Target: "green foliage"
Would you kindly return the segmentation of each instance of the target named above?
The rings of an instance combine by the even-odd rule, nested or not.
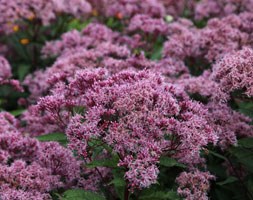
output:
[[[63,193],[61,200],[105,200],[105,197],[99,194],[94,193],[87,191],[79,189],[75,189],[71,190],[68,190]]]
[[[239,108],[238,107],[238,111],[248,116],[253,119],[253,102],[251,101],[242,101],[244,102],[240,102],[237,104]]]
[[[208,150],[208,154],[209,153],[214,156],[221,159],[226,161],[228,159],[226,157],[218,153],[211,150]]]
[[[178,162],[174,159],[169,157],[162,156],[160,159],[160,165],[167,167],[176,167],[185,168],[186,166]]]
[[[0,110],[2,109],[8,111],[13,111],[21,109],[18,105],[18,103],[17,103],[19,98],[25,98],[29,95],[26,93],[24,93],[17,91],[12,87],[8,85],[4,85],[0,86]]]
[[[31,66],[30,66],[26,64],[18,64],[16,68],[17,68],[17,71],[16,69],[18,78],[20,81],[24,80],[25,77],[28,73],[29,75],[30,69],[31,71]]]
[[[147,58],[151,59],[152,60],[160,60],[162,57],[163,44],[165,40],[164,38],[160,36],[156,38],[155,39],[155,42],[151,42],[154,40],[151,36],[149,38],[148,36],[148,41],[149,39],[151,43],[153,43],[152,47],[150,51],[146,51],[145,53]]]
[[[21,115],[25,110],[26,109],[19,109],[9,112],[14,116],[16,117]]]
[[[68,31],[75,30],[81,31],[83,29],[90,23],[90,20],[84,21],[77,19],[72,19],[68,25],[67,24],[67,29]]]
[[[90,168],[101,167],[109,167],[113,168],[117,167],[118,159],[115,155],[114,157],[101,160],[94,160],[86,165],[86,167]]]
[[[87,20],[83,21],[66,15],[60,15],[56,21],[48,26],[42,26],[41,22],[37,20],[25,20],[16,24],[20,27],[25,27],[5,37],[1,37],[1,43],[8,45],[12,53],[6,56],[12,67],[12,71],[15,78],[23,81],[27,75],[39,69],[43,69],[51,64],[54,59],[41,59],[41,49],[47,41],[58,39],[62,33],[73,30],[83,30],[92,20]],[[207,153],[203,152],[201,154],[207,161],[207,169],[212,174],[216,176],[216,180],[212,182],[210,194],[210,199],[221,200],[253,200],[253,138],[245,138],[238,140],[238,145],[223,151],[216,147],[207,147]],[[119,156],[113,153],[112,148],[101,140],[94,138],[88,141],[88,152],[91,157],[91,162],[84,166],[90,169],[96,169],[100,167],[106,167],[111,169],[113,179],[105,180],[100,189],[105,196],[80,189],[75,189],[59,192],[54,194],[58,200],[100,200],[111,199],[112,194],[108,194],[107,187],[113,187],[117,195],[117,199],[124,200],[127,189],[127,182],[124,177],[127,168],[118,167]],[[134,200],[181,200],[176,191],[178,185],[175,182],[176,177],[187,168],[185,165],[170,157],[162,156],[159,162],[159,175],[157,183],[152,185],[150,188],[137,191],[130,195],[129,199]],[[17,100],[21,97],[28,97],[28,92],[21,93],[14,91],[10,86],[0,86],[0,110],[9,110],[11,114],[18,118],[25,110],[21,108],[17,105]],[[163,44],[167,40],[161,36],[140,33],[147,43],[147,48],[139,49],[135,49],[133,54],[139,55],[143,50],[148,59],[155,61],[162,59]],[[253,119],[253,100],[242,95],[242,91],[239,91],[237,95],[232,96],[233,108]],[[197,76],[203,73],[204,70],[211,69],[210,64],[202,57],[198,58],[194,57],[187,57],[184,61],[189,68],[191,74]],[[123,16],[116,16],[104,19],[106,25],[110,28],[117,31],[123,31],[127,24]],[[59,142],[62,146],[67,146],[67,136],[63,133],[52,133],[37,137],[38,141],[45,142],[52,141]],[[73,114],[84,114],[86,111],[84,107],[73,107]],[[190,97],[205,104],[209,101],[203,97],[195,94]],[[203,20],[194,22],[197,28],[202,28],[206,26],[207,20]],[[101,159],[101,154],[106,150],[110,157]],[[166,16],[165,20],[169,23],[173,21],[173,16]],[[187,17],[191,16],[190,10],[185,10],[183,16]],[[231,171],[228,173],[228,166]],[[26,42],[21,41],[26,38]],[[202,165],[199,169],[203,169]]]
[[[253,138],[246,138],[238,141],[238,145],[237,147],[233,147],[230,149],[230,153],[234,156],[236,157],[237,161],[243,165],[245,167],[246,167],[249,172],[253,173]]]
[[[218,185],[222,185],[220,186],[224,185],[235,182],[235,181],[239,181],[238,180],[237,178],[233,176],[229,176],[226,180],[219,182],[215,183]]]
[[[253,174],[253,138],[245,138],[238,140],[238,145],[230,148],[229,147],[229,151],[222,152],[218,149],[209,147],[208,153],[206,157],[208,170],[214,175],[216,176],[216,181],[212,183],[212,187],[210,193],[211,199],[220,200],[228,200],[232,199],[237,200],[253,200],[253,178],[252,180]],[[227,172],[228,167],[231,171]]]
[[[109,17],[106,22],[106,25],[110,28],[114,30],[121,31],[123,30],[124,26],[121,20],[118,19],[114,17]]]
[[[245,138],[238,140],[238,146],[241,147],[248,148],[252,148],[253,150],[253,138]]]
[[[177,192],[173,191],[162,191],[152,190],[148,190],[146,191],[141,195],[139,199],[142,200],[180,200],[180,198],[177,194]]]
[[[63,133],[49,133],[51,134],[42,135],[37,137],[38,140],[44,142],[52,141],[59,142],[61,145],[66,146],[67,146],[67,138],[65,134]]]
[[[118,197],[121,199],[119,200],[124,200],[124,194],[126,187],[126,182],[124,178],[124,170],[120,168],[114,168],[112,171],[113,176],[113,180],[109,183],[109,185],[113,184]]]

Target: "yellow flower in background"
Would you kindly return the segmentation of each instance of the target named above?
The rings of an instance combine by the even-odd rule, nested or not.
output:
[[[33,21],[35,18],[35,14],[33,12],[27,19],[31,21]]]
[[[13,27],[13,31],[16,32],[20,31],[19,30],[19,26],[18,25],[14,25]]]
[[[97,15],[98,17],[98,11],[95,9],[92,10],[92,15],[96,17]]]
[[[24,38],[20,40],[20,42],[22,45],[26,45],[30,42],[29,39],[25,38]]]

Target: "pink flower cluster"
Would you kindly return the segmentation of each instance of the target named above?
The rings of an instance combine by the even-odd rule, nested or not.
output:
[[[208,18],[215,17],[222,17],[235,13],[248,12],[252,12],[253,10],[253,1],[251,0],[201,0],[196,6],[195,16],[197,20],[198,19]]]
[[[46,25],[50,24],[53,20],[56,20],[58,14],[63,13],[72,15],[76,17],[80,17],[86,15],[91,12],[91,5],[85,0],[73,0],[69,1],[65,0],[42,0],[44,1],[36,0],[16,0],[12,1],[4,0],[0,0],[0,10],[1,14],[0,19],[0,24],[1,26],[0,31],[7,31],[7,32],[12,30],[13,23],[17,21],[28,19],[29,20],[37,19],[41,20],[42,24]]]
[[[5,58],[1,56],[0,59],[0,82],[2,82],[7,79],[11,77],[12,76],[11,72],[11,68],[9,63],[8,62]]]
[[[19,82],[19,81],[11,79],[10,80],[11,76],[12,78],[11,67],[9,63],[4,57],[0,56],[0,86],[3,85],[10,85],[15,89],[18,91],[23,91],[23,89]]]
[[[157,182],[161,157],[172,158],[186,166],[185,171],[180,174],[176,180],[179,186],[178,194],[187,199],[207,199],[210,183],[215,178],[206,169],[206,163],[200,152],[210,144],[223,151],[232,145],[236,145],[238,138],[253,136],[253,131],[250,119],[229,107],[229,100],[233,99],[233,92],[242,92],[249,100],[253,95],[253,53],[252,49],[253,39],[253,15],[250,7],[252,0],[236,1],[230,0],[218,1],[144,0],[126,0],[68,1],[60,0],[34,1],[0,1],[0,11],[4,11],[0,19],[0,24],[34,16],[45,24],[55,20],[58,14],[65,13],[80,17],[92,11],[93,15],[99,16],[81,31],[73,30],[63,34],[59,40],[48,41],[42,50],[43,58],[56,57],[55,62],[44,70],[40,70],[28,75],[23,83],[31,94],[27,100],[28,108],[18,120],[6,113],[0,113],[0,199],[27,199],[32,196],[36,199],[50,199],[50,191],[62,188],[79,187],[95,191],[101,183],[101,177],[111,178],[111,171],[107,168],[88,169],[83,166],[97,159],[112,159],[112,155],[118,159],[118,167],[125,170],[124,176],[130,191],[144,189]],[[31,137],[54,132],[65,132],[69,141],[68,148],[75,151],[83,160],[82,164],[73,157],[72,153],[54,142],[41,143]],[[0,85],[5,84],[15,85],[11,77],[11,67],[4,57],[0,57]],[[122,31],[116,31],[100,23],[112,18],[125,26]],[[180,16],[185,15],[199,19],[212,17],[204,27],[198,27],[191,21]],[[159,41],[163,43],[161,58],[149,59],[150,53],[159,53],[155,47]],[[94,158],[91,145],[94,141],[100,147],[109,147]],[[171,15],[176,19],[166,20],[166,15]],[[213,9],[222,10],[222,16]],[[110,156],[108,148],[113,152]]]
[[[143,1],[137,0],[89,0],[93,7],[97,12],[98,10],[98,15],[100,15],[108,17],[113,17],[122,16],[122,18],[126,18],[127,19],[132,17],[137,14],[143,14],[148,15],[152,17],[163,17],[167,15],[171,15],[175,17],[181,16],[183,15],[185,10],[194,10],[194,9],[196,2],[193,0],[176,0],[178,1],[172,0],[147,0]]]
[[[203,116],[206,111],[199,103],[190,100],[183,90],[163,81],[161,77],[150,72],[144,71],[138,73],[134,72],[124,72],[111,76],[106,75],[104,70],[82,70],[77,73],[74,79],[65,86],[61,85],[56,89],[52,91],[52,95],[41,99],[38,105],[38,110],[47,111],[49,116],[59,124],[67,124],[67,134],[70,141],[70,147],[75,150],[89,162],[89,157],[88,144],[90,140],[98,140],[112,147],[114,152],[118,154],[120,159],[119,165],[127,169],[125,176],[129,183],[130,188],[144,188],[155,182],[159,171],[157,167],[161,155],[167,154],[192,167],[199,163],[203,163],[203,159],[200,158],[199,151],[209,143],[215,144],[218,139],[216,134]],[[84,107],[85,112],[70,117],[71,109],[78,107]],[[166,136],[174,138],[171,140],[165,140]],[[65,121],[70,119],[70,123]],[[146,171],[142,172],[145,167]],[[63,114],[66,113],[68,117]]]
[[[168,41],[164,44],[163,55],[165,57],[172,57],[178,59],[183,60],[187,59],[194,63],[194,61],[200,59],[208,61],[210,63],[216,61],[226,54],[235,50],[240,50],[244,46],[248,45],[252,45],[252,33],[249,31],[252,26],[252,13],[243,13],[237,16],[235,14],[221,19],[215,18],[210,19],[205,27],[201,29],[197,29],[191,22],[187,22],[186,20],[175,22],[169,25],[170,31]]]
[[[1,112],[0,115],[0,169],[0,197],[4,200],[11,200],[15,199],[20,200],[32,199],[37,200],[39,199],[44,200],[51,199],[49,192],[52,190],[62,188],[68,188],[75,185],[76,182],[80,175],[80,163],[73,157],[72,152],[66,149],[55,142],[48,142],[42,143],[32,138],[24,136],[17,130],[18,122],[13,116],[5,112]]]
[[[90,0],[90,2],[97,11],[98,11],[99,15],[102,15],[108,17],[116,17],[119,13],[122,17],[126,18],[130,18],[136,14],[138,13],[141,14],[147,14],[151,16],[158,17],[164,16],[165,12],[165,9],[162,3],[157,0],[147,0],[143,1],[135,0],[94,0],[96,1]]]
[[[218,83],[220,87],[224,92],[229,93],[230,93],[237,90],[241,90],[245,92],[248,96],[253,96],[253,50],[250,48],[245,48],[241,50],[236,52],[231,53],[225,56],[218,62],[214,65],[213,70],[213,77]]]
[[[141,39],[141,37],[138,33],[131,38],[125,35],[120,34],[119,32],[113,31],[105,26],[100,24],[92,23],[80,32],[75,30],[63,34],[60,40],[48,42],[45,46],[42,51],[45,57],[51,56],[53,55],[58,56],[56,62],[50,67],[45,70],[47,71],[38,71],[33,74],[26,77],[24,84],[29,87],[31,94],[30,99],[33,101],[46,94],[48,94],[49,89],[58,82],[68,81],[74,77],[75,71],[86,68],[90,68],[105,67],[112,75],[126,69],[141,70],[146,68],[157,72],[159,71],[163,74],[169,77],[175,77],[188,72],[188,69],[182,61],[177,59],[167,57],[161,61],[155,62],[149,60],[145,57],[143,51],[136,55],[135,50],[137,48],[142,48],[144,43]],[[156,32],[156,27],[149,33]],[[162,23],[166,23],[163,20],[158,20]],[[162,28],[162,33],[166,29]]]
[[[135,15],[131,20],[129,24],[128,30],[131,32],[140,30],[144,32],[145,33],[149,33],[157,35],[167,35],[168,30],[168,27],[166,23],[163,19],[155,19],[147,15]]]
[[[210,187],[210,185],[209,181],[211,180],[215,180],[215,177],[208,172],[195,171],[193,172],[188,172],[190,173],[185,172],[181,173],[177,180],[176,180],[179,185],[178,192],[181,195],[187,200],[192,200],[196,199],[203,200],[207,200],[209,199],[207,195],[206,194]]]

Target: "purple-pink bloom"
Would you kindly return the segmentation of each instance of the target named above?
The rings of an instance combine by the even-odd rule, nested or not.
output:
[[[193,172],[182,172],[176,180],[177,184],[178,182],[179,187],[177,191],[179,195],[183,197],[187,200],[193,200],[197,199],[202,200],[207,200],[209,199],[207,195],[208,190],[210,189],[210,185],[209,181],[214,180],[215,180],[215,176],[212,175],[208,172],[202,172],[197,170]]]
[[[230,93],[237,90],[241,90],[241,91],[245,92],[245,94],[249,96],[253,96],[253,52],[251,48],[245,48],[241,50],[240,51],[234,52],[225,56],[213,66],[213,76],[214,80],[216,80],[223,91],[227,93]]]

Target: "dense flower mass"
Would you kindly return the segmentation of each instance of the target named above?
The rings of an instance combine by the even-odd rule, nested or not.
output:
[[[248,48],[244,48],[244,49],[240,51],[234,52],[225,56],[225,57],[215,64],[213,69],[214,71],[213,75],[215,80],[217,80],[222,90],[228,93],[238,90],[243,90],[249,96],[253,96],[253,53],[252,49]]]
[[[166,35],[167,33],[167,25],[165,21],[161,19],[156,19],[152,18],[147,15],[135,15],[131,20],[128,29],[131,33],[131,31],[136,31],[140,30],[144,32],[145,33],[157,34],[161,34]]]
[[[204,200],[239,199],[252,200],[252,170],[253,128],[252,124],[253,94],[253,0],[78,0],[20,0],[12,1],[0,0],[0,196],[0,200],[54,200],[87,198],[92,199],[124,200],[147,199],[171,199]]]
[[[130,18],[136,14],[139,13],[143,14],[147,14],[151,16],[158,16],[156,17],[164,16],[165,12],[165,9],[162,3],[161,3],[157,0],[147,0],[143,1],[135,0],[96,0],[94,1],[90,0],[96,10],[98,10],[99,14],[106,15],[104,16],[111,17],[126,18]]]
[[[1,180],[0,195],[1,199],[8,200],[15,199],[26,200],[30,194],[33,199],[51,199],[49,193],[50,191],[58,188],[74,186],[75,182],[80,175],[80,164],[75,159],[72,154],[72,152],[62,147],[58,143],[52,142],[39,143],[36,139],[23,136],[17,129],[18,123],[13,116],[5,112],[0,112],[0,122],[1,126],[0,131],[0,163],[1,167],[0,174]]]
[[[222,17],[230,14],[243,12],[247,11],[248,12],[252,12],[253,10],[253,1],[251,0],[202,0],[197,4],[196,8],[196,12],[195,17],[198,19],[208,18],[215,17]]]
[[[24,19],[28,20],[32,20],[36,19],[41,20],[43,25],[47,25],[54,20],[56,20],[58,14],[62,13],[69,14],[73,15],[77,17],[83,16],[91,11],[91,7],[89,3],[85,0],[74,0],[70,1],[62,0],[45,0],[47,1],[34,0],[30,1],[26,0],[9,1],[5,0],[0,0],[0,13],[1,11],[0,24],[1,26],[0,31],[12,31],[16,21],[24,20]]]
[[[9,63],[4,57],[0,56],[0,86],[3,85],[10,85],[15,89],[19,91],[22,91],[23,89],[19,82],[19,81],[13,79],[9,79],[12,77],[11,67]]]
[[[212,175],[211,175],[207,172],[202,172],[197,171],[190,173],[184,172],[180,174],[176,181],[180,186],[178,189],[178,193],[182,195],[187,200],[198,199],[203,200],[207,200],[208,198],[206,195],[206,193],[209,189],[210,187],[209,180],[213,180],[216,178]]]
[[[175,22],[169,25],[170,31],[168,41],[164,44],[163,55],[165,57],[173,57],[179,59],[187,60],[188,62],[192,60],[203,59],[211,63],[219,59],[227,53],[231,52],[235,50],[240,50],[244,46],[252,44],[252,36],[249,30],[252,26],[252,13],[243,13],[238,16],[233,15],[226,17],[222,19],[214,18],[210,19],[207,24],[204,28],[198,29],[191,23],[184,20],[184,21]]]
[[[85,71],[79,73],[75,79],[69,84],[69,91],[75,94],[78,105],[86,108],[86,114],[74,116],[68,126],[67,132],[70,142],[70,146],[78,151],[82,156],[87,157],[89,153],[87,151],[89,141],[93,139],[100,140],[113,148],[113,150],[119,154],[120,160],[119,165],[126,167],[128,171],[125,176],[132,188],[141,188],[146,187],[155,182],[158,174],[157,164],[161,155],[167,152],[182,162],[192,165],[202,162],[198,153],[201,148],[209,143],[216,143],[217,137],[205,119],[198,117],[204,110],[199,104],[188,99],[184,92],[170,84],[165,84],[160,77],[144,71],[139,73],[127,72],[116,75],[111,77],[106,80],[102,78],[100,82],[94,82],[94,78],[98,76],[100,72],[96,75],[89,74]],[[48,108],[54,106],[56,102],[54,97],[54,102],[50,102],[49,99],[40,103]],[[132,176],[138,171],[141,171],[142,167],[151,171]],[[166,136],[175,138],[173,141],[164,140]],[[181,142],[177,143],[179,137]],[[191,137],[187,137],[190,133]]]
[[[2,81],[11,77],[11,69],[10,65],[7,60],[3,57],[0,57],[0,74],[1,72],[0,76],[0,80],[2,83]]]

